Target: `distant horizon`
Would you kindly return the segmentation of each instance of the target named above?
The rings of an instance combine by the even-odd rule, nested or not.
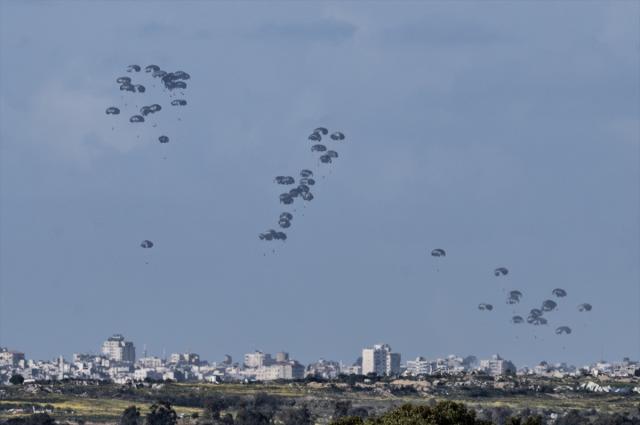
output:
[[[344,364],[352,365],[362,355],[361,350],[352,360],[346,361],[345,360],[331,357],[319,357],[315,359],[301,359],[296,357],[294,353],[285,349],[275,350],[264,350],[257,348],[253,350],[246,351],[241,354],[234,355],[227,352],[218,358],[214,359],[207,356],[196,350],[183,351],[179,350],[166,350],[166,354],[149,353],[147,348],[147,357],[156,357],[164,360],[172,354],[181,353],[191,353],[199,355],[202,360],[209,362],[221,362],[223,358],[227,354],[231,356],[234,363],[242,364],[244,354],[260,351],[264,353],[273,354],[282,351],[289,353],[291,359],[299,361],[303,364],[308,364],[313,363],[321,359],[340,362]],[[615,362],[624,360],[626,358],[634,360],[634,356],[624,356],[618,359],[610,359],[602,358],[585,363],[578,363],[567,361],[556,361],[548,359],[542,359],[534,364],[522,364],[516,360],[502,353],[493,353],[486,355],[478,355],[474,353],[450,353],[433,356],[429,356],[422,354],[413,355],[408,357],[395,347],[391,346],[392,350],[401,354],[401,363],[405,364],[407,360],[414,360],[418,357],[423,357],[429,360],[441,358],[446,358],[451,355],[458,356],[464,358],[468,356],[475,356],[478,360],[487,359],[496,354],[505,359],[513,362],[518,369],[525,367],[534,366],[544,361],[553,364],[565,363],[570,366],[580,367],[604,361],[609,362]],[[75,354],[83,354],[102,355],[100,347],[95,350],[81,351],[74,351],[66,354],[62,353],[55,355],[50,359],[38,358],[31,358],[27,352],[11,347],[0,346],[11,351],[21,352],[25,354],[25,358],[37,361],[41,361],[54,360],[61,355],[66,359],[71,358]],[[123,335],[126,341],[133,342],[136,352],[136,360],[144,357],[142,354],[144,349],[139,347],[136,342],[128,338],[125,334],[119,333],[115,333],[110,336],[117,335]],[[383,342],[378,342],[362,348],[368,348]]]

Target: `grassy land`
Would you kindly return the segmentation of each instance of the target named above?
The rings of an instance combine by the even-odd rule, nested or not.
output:
[[[8,412],[9,408],[19,406],[35,406],[43,409],[47,404],[54,407],[53,414],[57,419],[74,421],[81,419],[90,422],[115,422],[127,406],[136,405],[145,415],[153,401],[170,399],[178,414],[188,417],[194,413],[201,413],[203,400],[217,394],[238,396],[247,399],[260,393],[280,396],[297,404],[309,404],[318,418],[328,417],[332,413],[335,400],[350,400],[354,406],[365,407],[371,412],[377,413],[405,403],[421,404],[444,400],[462,401],[477,410],[484,409],[508,408],[517,413],[524,409],[561,411],[594,409],[600,413],[619,413],[635,411],[640,407],[640,395],[620,395],[580,393],[558,394],[553,393],[470,397],[459,394],[441,395],[418,395],[396,396],[388,394],[377,394],[373,391],[338,391],[301,384],[262,385],[258,384],[247,385],[235,384],[166,384],[158,388],[134,388],[112,385],[79,386],[70,383],[62,385],[54,385],[35,388],[0,387],[0,418],[6,418],[17,414]]]

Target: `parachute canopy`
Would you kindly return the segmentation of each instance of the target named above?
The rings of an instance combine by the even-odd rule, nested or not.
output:
[[[132,123],[136,123],[143,122],[145,121],[143,117],[144,116],[139,115],[135,115],[131,117],[130,117],[129,121]]]
[[[140,246],[143,248],[150,248],[154,246],[153,242],[149,240],[145,240],[141,242]]]
[[[444,249],[436,248],[438,249],[433,249],[431,252],[431,256],[436,257],[444,257],[446,256],[446,252]]]
[[[557,303],[552,300],[545,300],[542,305],[542,310],[545,312],[549,312],[555,310],[557,306]]]
[[[497,276],[504,276],[508,274],[509,272],[509,270],[507,268],[503,267],[499,267],[494,270],[494,275]]]
[[[482,311],[491,311],[493,310],[493,306],[491,304],[485,303],[481,303],[478,305],[478,309]]]
[[[556,328],[555,333],[559,335],[562,334],[571,334],[572,332],[571,328],[567,326],[561,326]]]
[[[581,312],[587,312],[592,310],[592,305],[588,303],[583,303],[578,306],[578,310]]]
[[[345,138],[344,134],[340,132],[336,132],[332,133],[331,136],[330,136],[332,140],[344,140]]]
[[[169,137],[164,135],[161,136],[160,135],[158,139],[160,143],[168,143],[169,141]]]
[[[139,65],[130,65],[127,67],[127,71],[130,72],[134,71],[136,72],[140,72],[141,68]]]
[[[105,113],[108,115],[117,115],[120,113],[120,109],[116,107],[110,107],[106,109]]]
[[[183,106],[187,105],[187,101],[183,99],[176,99],[171,101],[171,105],[176,106]]]
[[[564,289],[560,288],[555,288],[552,292],[553,295],[560,298],[564,297],[568,294],[567,293]]]

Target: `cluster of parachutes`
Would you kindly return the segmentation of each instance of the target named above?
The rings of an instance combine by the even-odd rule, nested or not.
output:
[[[168,93],[170,106],[177,107],[187,106],[187,100],[176,97],[175,91],[179,91],[180,96],[184,96],[184,91],[187,87],[186,81],[190,79],[190,75],[183,71],[169,72],[162,70],[158,65],[149,65],[144,68],[145,73],[140,75],[149,75],[151,89],[156,87],[155,81],[159,80],[159,90],[147,90],[147,86],[134,82],[131,76],[121,76],[115,79],[122,94],[121,99],[122,105],[108,107],[105,111],[106,115],[115,117],[124,113],[124,108],[131,109],[129,105],[131,100],[124,98],[127,92],[131,93],[146,94],[146,96],[152,96],[157,100]],[[133,124],[144,123],[157,113],[161,112],[164,108],[158,103],[152,103],[139,107],[134,100],[134,111],[127,121]],[[142,69],[139,65],[134,64],[127,66],[126,71],[131,74],[141,73]],[[149,240],[143,240],[139,246],[144,249],[151,249],[155,244]],[[170,139],[167,135],[160,134],[156,137],[159,143],[164,144],[169,143]],[[272,239],[284,239],[287,235],[277,232],[267,236]],[[155,122],[152,127],[156,128]]]
[[[520,315],[515,314],[510,318],[510,322],[517,325],[526,323],[535,326],[539,326],[548,325],[549,322],[544,313],[550,313],[558,309],[558,305],[559,299],[567,297],[567,291],[562,288],[556,288],[551,291],[551,295],[558,299],[558,301],[551,299],[542,300],[541,306],[530,309],[526,318]],[[512,290],[507,293],[506,304],[514,306],[520,303],[523,297],[523,293],[519,290]],[[493,272],[496,277],[502,277],[509,275],[509,270],[505,267],[496,267]],[[571,327],[563,325],[556,328],[555,333],[559,335],[572,333]],[[483,302],[478,304],[478,310],[490,312],[494,310],[494,306],[489,303]],[[436,248],[431,251],[431,257],[446,257],[446,251],[441,248]],[[592,305],[588,303],[582,303],[577,306],[578,312],[588,312],[592,310]]]
[[[186,106],[188,102],[184,99],[174,99],[175,95],[173,91],[177,89],[184,90],[188,87],[186,81],[190,79],[190,75],[183,71],[169,72],[162,70],[156,65],[149,65],[144,68],[146,74],[148,74],[154,79],[159,79],[164,91],[169,93],[170,101],[171,106]],[[162,110],[162,106],[158,103],[154,103],[149,105],[144,105],[139,108],[135,107],[136,111],[129,118],[129,123],[144,123],[150,114],[154,114]],[[147,88],[141,84],[135,84],[130,76],[121,76],[116,79],[120,92],[143,93],[147,92]],[[128,102],[122,96],[123,103],[120,107],[114,106],[109,107],[104,111],[108,115],[121,115],[121,108],[128,106]],[[127,67],[127,72],[132,73],[140,73],[142,69],[139,65],[134,64]],[[164,144],[169,142],[169,137],[161,133],[157,138],[160,143]],[[183,90],[179,94],[184,95]],[[152,83],[152,87],[157,86]],[[156,127],[155,123],[152,127]]]
[[[314,196],[311,189],[316,183],[313,171],[306,169],[302,169],[299,173],[298,180],[296,186],[296,177],[289,175],[280,175],[275,177],[274,181],[277,185],[286,186],[295,186],[279,195],[279,202],[286,206],[292,205],[298,198],[305,202],[309,202],[313,200]],[[346,138],[343,133],[338,131],[329,134],[329,130],[324,127],[318,127],[307,137],[313,144],[311,147],[311,152],[316,153],[320,153],[319,162],[323,164],[328,164],[333,162],[339,156],[337,151],[332,149],[328,149],[326,145],[321,143],[324,136],[329,135],[330,142],[337,142],[342,141]],[[279,240],[284,241],[288,238],[285,232],[270,229],[265,232],[258,234],[259,240],[270,241]],[[291,223],[293,216],[292,212],[285,211],[280,214],[278,221],[278,226],[283,229],[287,229],[291,227]]]

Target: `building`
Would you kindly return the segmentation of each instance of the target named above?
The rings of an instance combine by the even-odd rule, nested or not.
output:
[[[283,363],[277,363],[272,365],[259,367],[256,371],[256,375],[255,379],[259,381],[286,380],[304,379],[305,370],[304,366],[294,360]]]
[[[135,348],[132,342],[126,341],[122,335],[118,334],[115,334],[102,344],[102,352],[107,358],[116,362],[127,362],[131,363],[135,362]]]
[[[261,352],[256,350],[256,351],[252,353],[245,354],[244,359],[244,363],[245,367],[250,368],[259,368],[264,366],[268,366],[273,364],[273,360],[270,354]]]
[[[6,366],[17,367],[21,361],[24,363],[25,359],[24,353],[14,351],[10,351],[6,348],[0,348],[0,366]]]
[[[289,353],[287,352],[279,352],[277,353],[276,354],[276,362],[280,363],[289,361]]]
[[[200,355],[193,353],[172,353],[169,359],[169,363],[173,364],[186,365],[184,364],[193,365],[200,365]]]
[[[390,346],[386,344],[378,344],[373,346],[373,348],[365,348],[362,352],[362,374],[366,375],[371,373],[378,376],[391,375],[396,375],[400,373],[400,365],[401,357],[399,353],[393,353]]]
[[[491,359],[485,360],[481,360],[480,363],[479,369],[484,372],[492,376],[508,375],[512,375],[516,373],[516,368],[514,364],[510,361],[502,359],[498,354],[494,354]]]

